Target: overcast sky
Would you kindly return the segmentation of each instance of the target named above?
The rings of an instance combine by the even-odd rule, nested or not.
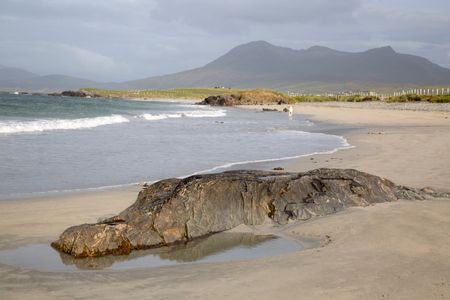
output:
[[[236,45],[256,40],[265,40],[273,44],[298,49],[319,45],[354,52],[387,45],[391,45],[398,52],[421,55],[445,67],[450,67],[450,0],[444,0],[230,0],[0,0],[0,64],[24,68],[40,74],[64,74],[105,81],[122,81],[175,72],[201,66],[222,55]]]

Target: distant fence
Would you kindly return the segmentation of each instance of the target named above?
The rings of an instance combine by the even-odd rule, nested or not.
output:
[[[299,96],[326,96],[330,97],[347,96],[373,96],[381,98],[386,98],[399,96],[411,94],[422,95],[450,95],[450,86],[445,88],[422,88],[402,90],[389,93],[380,93],[372,91],[351,91],[335,93],[325,93],[315,94],[298,92],[288,91],[287,94],[292,97]]]
[[[446,95],[450,94],[450,88],[434,88],[429,89],[415,89],[403,90],[398,92],[394,92],[392,96],[399,96],[408,94],[427,95]]]

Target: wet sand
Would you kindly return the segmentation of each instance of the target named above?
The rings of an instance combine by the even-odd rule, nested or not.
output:
[[[256,228],[245,228],[240,230],[277,233],[289,237],[318,238],[329,242],[321,248],[250,261],[210,263],[135,270],[71,272],[41,272],[0,265],[0,299],[122,299],[126,298],[177,299],[450,299],[450,199],[437,199],[433,201],[404,201],[380,204],[364,208],[352,208],[334,215],[274,228],[269,224]],[[356,148],[342,151],[334,154],[309,157],[287,162],[285,168],[292,172],[321,167],[350,167],[389,178],[397,183],[419,187],[429,186],[448,191],[450,187],[450,114],[445,112],[406,111],[357,108],[344,108],[298,105],[294,111],[306,114],[314,121],[344,124],[347,128],[328,126],[328,133],[343,133]],[[86,222],[95,222],[98,218],[119,212],[133,202],[137,193],[137,187],[126,190],[90,193],[40,199],[0,201],[0,250],[30,243],[49,242],[70,225]]]

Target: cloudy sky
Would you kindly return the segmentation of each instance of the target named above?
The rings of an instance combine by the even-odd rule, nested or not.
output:
[[[277,45],[300,49],[318,45],[354,52],[387,45],[391,45],[396,51],[424,56],[434,62],[450,68],[450,1],[446,0],[241,0],[25,0],[0,0],[0,64],[24,68],[39,74],[52,74],[59,73],[104,81],[120,81],[170,73],[201,66],[223,54],[236,45],[256,40],[265,40]]]

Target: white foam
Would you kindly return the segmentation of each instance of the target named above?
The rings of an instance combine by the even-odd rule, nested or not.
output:
[[[188,111],[183,113],[185,116],[194,118],[213,117],[222,117],[226,116],[226,111],[224,110],[216,110],[212,111]]]
[[[91,118],[69,119],[48,119],[28,121],[12,121],[0,122],[0,134],[4,134],[27,133],[48,131],[55,130],[67,130],[84,129],[107,125],[130,122],[128,119],[120,115],[112,115],[110,116],[97,117]]]
[[[139,117],[146,120],[153,121],[174,118],[180,118],[184,117],[191,118],[209,118],[222,117],[226,116],[226,111],[224,110],[216,110],[208,111],[200,110],[197,110],[193,111],[188,111],[178,112],[170,114],[152,114],[148,113],[140,115]]]
[[[147,113],[148,114],[144,114],[140,116],[139,117],[144,119],[152,121],[157,120],[167,119],[168,117],[165,115],[154,115]]]

